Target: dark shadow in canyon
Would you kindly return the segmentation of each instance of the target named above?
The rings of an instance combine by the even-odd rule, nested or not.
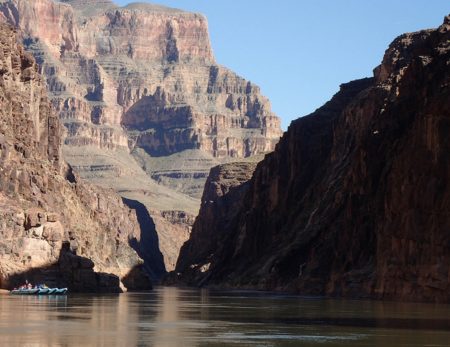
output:
[[[120,281],[119,277],[113,274],[94,271],[94,264],[91,259],[77,255],[75,252],[71,251],[69,242],[64,242],[59,255],[58,261],[45,266],[33,268],[26,271],[14,274],[0,281],[0,287],[6,289],[11,290],[18,287],[28,281],[33,284],[45,284],[50,287],[68,288],[70,292],[101,293],[121,293]],[[142,268],[142,265],[136,265],[123,279],[123,284],[129,291],[142,290],[147,290],[152,288],[150,280]]]
[[[122,125],[127,129],[134,132],[140,132],[136,139],[136,145],[153,157],[159,157],[171,155],[186,150],[199,148],[199,137],[193,129],[193,111],[191,106],[171,106],[164,91],[158,87],[154,95],[144,95],[128,109],[123,116]]]
[[[140,226],[140,236],[139,240],[133,239],[130,241],[130,245],[144,261],[143,267],[148,274],[152,282],[159,282],[163,276],[167,273],[164,262],[164,259],[159,247],[159,239],[156,230],[155,224],[147,209],[143,204],[136,200],[122,198],[124,204],[135,211],[137,216],[138,222]]]

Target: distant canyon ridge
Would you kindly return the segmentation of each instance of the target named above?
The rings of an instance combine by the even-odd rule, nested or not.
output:
[[[211,167],[230,161],[252,162],[262,159],[262,154],[273,151],[281,135],[280,120],[272,111],[268,99],[262,96],[258,87],[215,62],[209,38],[207,20],[201,15],[149,4],[131,4],[122,8],[107,0],[0,0],[0,21],[9,23],[18,29],[26,50],[34,56],[45,79],[51,104],[64,125],[62,153],[64,158],[82,178],[106,188],[113,188],[138,215],[138,219],[148,235],[157,235],[142,242],[148,258],[148,269],[155,278],[174,268],[180,247],[189,237],[190,229],[198,210],[205,181]],[[157,255],[160,249],[162,260]]]

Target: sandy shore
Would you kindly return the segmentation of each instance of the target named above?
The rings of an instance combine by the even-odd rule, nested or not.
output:
[[[10,293],[9,290],[4,289],[0,289],[0,295],[5,294],[9,294]]]

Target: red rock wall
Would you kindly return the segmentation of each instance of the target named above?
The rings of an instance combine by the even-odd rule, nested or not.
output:
[[[169,249],[162,249],[168,269],[172,269],[180,246],[186,239],[190,226],[169,222],[160,216],[162,211],[170,210],[196,213],[205,177],[210,168],[231,157],[238,159],[273,150],[281,135],[280,120],[271,110],[270,102],[260,92],[258,87],[227,69],[216,64],[210,44],[207,21],[205,16],[146,3],[134,4],[121,8],[106,0],[37,0],[0,1],[0,20],[9,22],[19,29],[27,51],[33,54],[47,83],[49,97],[64,126],[63,152],[66,159],[81,176],[105,187],[111,187],[126,197],[126,192],[133,192],[133,198],[147,204],[158,224],[160,239],[168,239]],[[158,181],[171,190],[167,194],[175,197],[172,204],[158,203],[166,197],[150,199],[139,192],[145,186],[154,191],[160,191],[152,179],[155,173],[149,165],[140,165],[149,156],[179,155],[184,157],[168,171],[182,174],[178,177]],[[118,187],[131,166],[134,174],[141,177],[139,188],[130,180]],[[187,172],[184,163],[197,161],[197,157],[209,157],[199,162],[196,172]],[[193,176],[187,189],[185,175]]]
[[[75,290],[103,291],[119,291],[119,277],[123,278],[143,262],[129,245],[133,239],[139,240],[139,228],[134,213],[124,206],[120,198],[110,191],[98,189],[79,181],[60,157],[61,127],[57,116],[51,110],[44,82],[38,73],[35,61],[17,42],[16,33],[8,26],[0,24],[0,215],[0,275],[2,286],[12,286],[25,277],[49,281],[59,281]],[[112,274],[102,276],[98,271]]]
[[[443,25],[437,29],[402,35],[391,44],[381,64],[375,71],[375,78],[356,81],[341,86],[341,91],[329,102],[313,114],[293,122],[275,150],[257,168],[247,194],[237,204],[243,205],[232,222],[234,226],[210,260],[210,267],[198,278],[212,284],[294,291],[304,294],[381,298],[388,299],[450,302],[450,220],[448,211],[450,207],[450,170],[448,133],[450,128],[450,16]]]

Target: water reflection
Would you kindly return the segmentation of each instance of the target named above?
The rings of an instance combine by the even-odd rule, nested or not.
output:
[[[188,347],[217,346],[422,346],[426,345],[447,346],[450,339],[450,305],[409,304],[381,302],[337,300],[310,298],[243,292],[211,292],[207,290],[186,290],[174,288],[159,288],[149,293],[96,296],[83,295],[63,297],[0,295],[0,346],[7,346],[150,346],[161,347],[184,346]]]
[[[167,288],[164,290],[160,290],[156,292],[156,303],[155,307],[156,311],[155,322],[151,327],[153,331],[153,335],[150,340],[152,346],[159,347],[181,346],[192,347],[196,346],[196,344],[192,339],[191,334],[191,330],[195,330],[195,322],[188,321],[183,315],[182,305],[180,301],[180,291],[175,288]]]

